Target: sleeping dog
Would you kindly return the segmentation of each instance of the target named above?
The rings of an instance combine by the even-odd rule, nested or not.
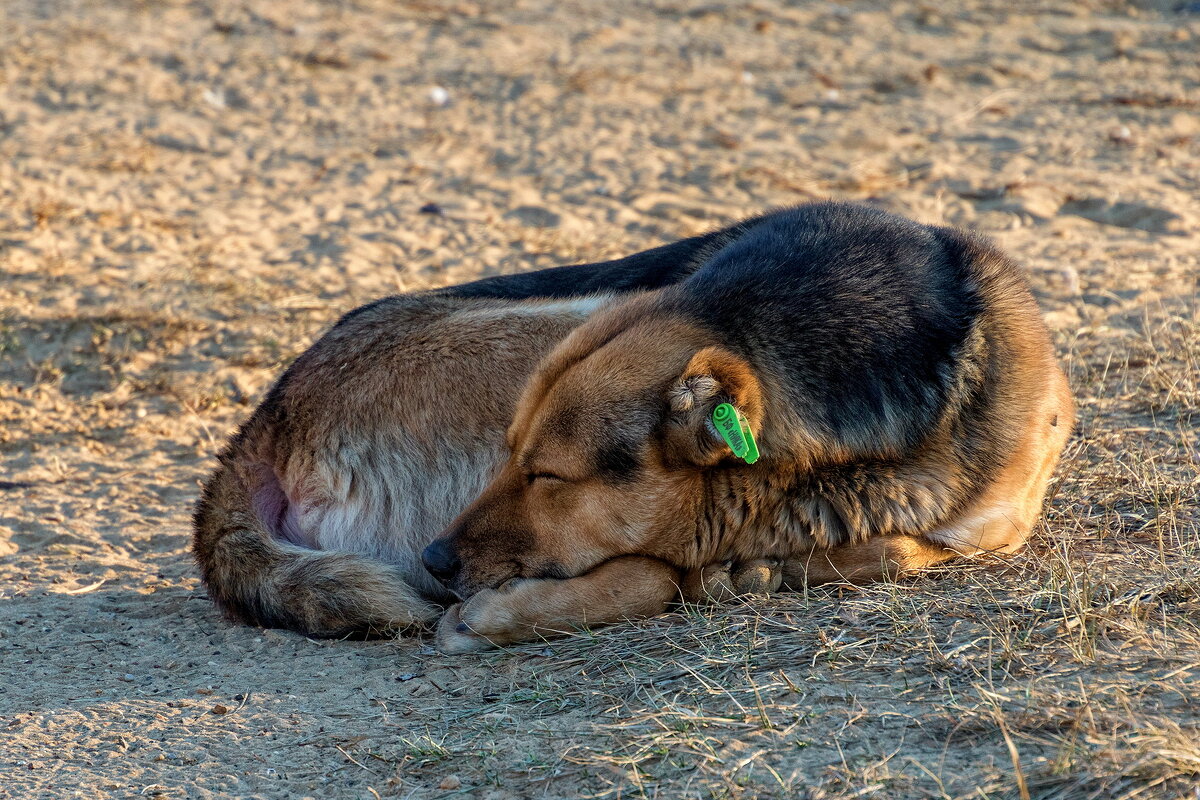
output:
[[[961,555],[1015,551],[1036,522],[1048,479],[1074,422],[1071,397],[1020,269],[984,241],[854,205],[823,203],[780,211],[677,245],[672,253],[576,270],[573,282],[532,273],[518,291],[554,299],[512,300],[501,280],[381,302],[349,315],[290,368],[225,452],[196,512],[196,553],[213,597],[241,619],[328,636],[361,629],[391,630],[430,620],[451,595],[461,599],[438,625],[438,646],[460,652],[658,612],[679,596],[697,596],[717,587],[771,588],[764,563],[780,563],[784,586],[893,577]],[[424,572],[412,558],[423,545]]]
[[[730,228],[611,261],[493,277],[446,289],[388,297],[350,312],[294,361],[218,456],[219,466],[205,484],[194,514],[193,552],[210,596],[229,616],[254,625],[287,628],[318,637],[389,633],[433,623],[455,596],[422,567],[421,552],[487,485],[506,455],[504,436],[523,386],[541,358],[595,311],[636,293],[656,290],[690,275],[718,243],[737,235]],[[722,565],[690,581],[691,591],[717,593],[766,588],[779,577],[757,562],[732,572]]]

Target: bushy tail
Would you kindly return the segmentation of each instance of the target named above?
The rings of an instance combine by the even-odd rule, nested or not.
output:
[[[253,511],[249,487],[226,462],[207,481],[195,512],[193,552],[211,597],[225,612],[251,625],[294,630],[315,637],[338,637],[358,633],[384,635],[434,621],[441,609],[418,596],[398,568],[357,553],[313,550],[280,541]]]

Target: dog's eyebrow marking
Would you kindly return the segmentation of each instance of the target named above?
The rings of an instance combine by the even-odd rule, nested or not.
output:
[[[603,480],[609,483],[625,483],[633,481],[639,472],[641,465],[636,449],[633,444],[626,440],[617,439],[605,443],[595,455],[593,460],[596,472]]]

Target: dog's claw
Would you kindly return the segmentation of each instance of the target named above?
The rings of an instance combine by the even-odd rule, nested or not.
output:
[[[435,648],[444,654],[455,655],[485,651],[495,646],[485,638],[472,632],[470,626],[461,619],[462,604],[457,604],[447,609],[435,632]]]

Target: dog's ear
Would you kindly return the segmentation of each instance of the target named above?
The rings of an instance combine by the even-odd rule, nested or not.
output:
[[[746,360],[720,347],[705,347],[693,356],[679,377],[668,389],[667,410],[663,439],[665,459],[669,465],[712,466],[733,453],[717,431],[712,419],[714,410],[720,403],[728,403],[734,406],[746,420],[755,436],[759,433],[763,415],[761,385],[752,368]]]

